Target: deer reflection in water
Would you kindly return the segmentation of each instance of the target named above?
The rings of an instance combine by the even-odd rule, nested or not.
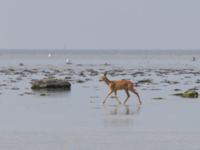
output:
[[[108,115],[114,115],[112,116],[117,115],[135,115],[139,114],[141,107],[141,105],[136,105],[136,107],[131,107],[131,109],[129,105],[123,105],[125,106],[119,105],[115,105],[115,107],[108,107],[106,106],[104,107],[106,112],[107,112]]]
[[[115,105],[114,107],[112,106],[105,106],[104,108],[105,114],[104,123],[105,127],[112,127],[110,128],[117,127],[132,127],[134,123],[134,118],[140,113],[141,107],[142,106],[138,105],[136,107],[128,105]]]

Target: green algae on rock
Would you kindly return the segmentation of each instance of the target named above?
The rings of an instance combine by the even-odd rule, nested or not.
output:
[[[182,93],[173,94],[176,96],[180,96],[186,98],[198,98],[198,94],[199,95],[197,91],[193,90],[188,90]]]

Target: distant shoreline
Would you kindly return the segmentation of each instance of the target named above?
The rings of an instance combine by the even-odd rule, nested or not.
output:
[[[90,54],[116,54],[114,55],[133,54],[140,55],[140,54],[144,55],[145,54],[147,55],[152,54],[157,55],[176,54],[180,54],[191,55],[200,54],[200,49],[159,49],[137,49],[0,49],[0,53],[1,55],[4,54],[44,54],[48,53],[57,54],[81,54],[85,55]]]

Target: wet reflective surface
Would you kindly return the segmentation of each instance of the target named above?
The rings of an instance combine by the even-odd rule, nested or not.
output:
[[[13,68],[18,72],[24,68],[32,70],[38,69],[38,74],[28,74],[24,77],[18,73],[10,75],[1,72],[0,91],[0,148],[10,150],[20,150],[24,149],[35,150],[53,150],[57,149],[62,150],[70,149],[75,150],[93,150],[112,149],[119,150],[123,149],[130,150],[135,149],[139,150],[154,149],[179,149],[183,150],[194,149],[199,149],[200,129],[200,121],[199,117],[200,109],[200,99],[185,99],[173,96],[174,89],[179,89],[183,90],[196,87],[199,92],[197,80],[199,76],[189,72],[178,74],[181,71],[176,71],[169,73],[171,70],[165,74],[157,75],[158,71],[164,71],[162,70],[148,71],[148,69],[157,68],[173,69],[180,68],[194,68],[193,72],[199,72],[200,70],[198,61],[194,63],[189,61],[189,56],[181,56],[179,60],[168,57],[161,56],[166,60],[161,60],[151,59],[155,56],[148,56],[147,59],[142,59],[146,55],[142,55],[140,59],[134,60],[135,56],[126,56],[119,60],[120,56],[115,56],[112,62],[112,56],[107,56],[103,59],[96,56],[89,61],[89,56],[72,56],[71,61],[76,63],[69,66],[62,64],[60,57],[56,56],[57,61],[49,59],[48,57],[39,56],[38,61],[34,61],[36,57],[30,59],[18,56],[12,56],[13,59],[7,64],[5,58],[1,59],[1,70],[8,68],[6,71]],[[109,97],[105,105],[101,104],[108,91],[106,84],[98,81],[100,75],[91,77],[86,74],[87,77],[92,79],[82,83],[73,82],[71,91],[43,91],[35,92],[30,89],[30,83],[32,79],[43,78],[48,72],[52,73],[54,70],[59,77],[63,77],[67,76],[67,69],[74,69],[74,72],[78,72],[73,78],[83,80],[84,78],[77,75],[79,72],[88,68],[97,69],[100,73],[109,70],[123,68],[128,70],[131,68],[137,72],[142,70],[146,74],[134,77],[129,74],[114,76],[107,76],[112,79],[126,78],[136,81],[143,79],[152,79],[154,83],[141,85],[136,87],[141,97],[143,104],[142,106],[138,105],[137,97],[132,93],[127,105],[118,105],[116,101],[113,97]],[[118,98],[122,103],[126,96],[125,91],[118,91]],[[178,84],[169,84],[164,80],[178,81]],[[112,65],[103,65],[106,61],[110,61]],[[155,97],[163,97],[159,100],[152,99]],[[23,62],[24,66],[19,66],[19,62]],[[18,76],[23,79],[17,81]]]

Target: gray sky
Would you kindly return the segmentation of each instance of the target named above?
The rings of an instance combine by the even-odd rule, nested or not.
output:
[[[195,49],[200,48],[200,0],[0,0],[0,48],[28,48],[32,49],[39,48],[53,48],[94,49],[147,49],[180,49]]]

